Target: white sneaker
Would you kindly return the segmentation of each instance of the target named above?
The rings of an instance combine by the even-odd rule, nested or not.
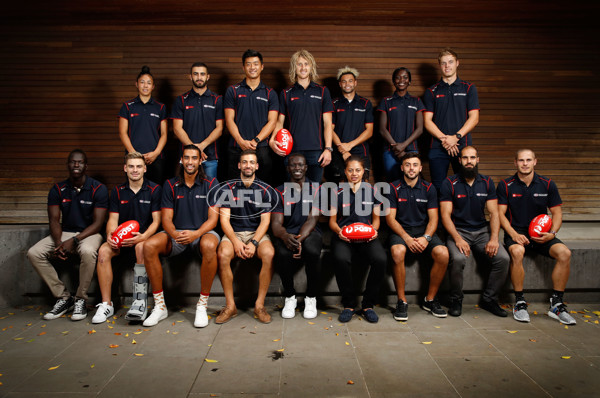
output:
[[[513,315],[514,319],[520,322],[530,322],[530,317],[527,310],[528,306],[526,302],[524,301],[517,301],[513,309]]]
[[[282,318],[287,319],[289,319],[294,318],[295,314],[295,310],[297,305],[297,300],[295,296],[296,295],[289,297],[285,298],[285,304],[283,309],[281,313]]]
[[[143,322],[143,326],[150,327],[148,326],[153,326],[157,325],[160,321],[167,318],[168,316],[168,311],[165,307],[165,309],[161,309],[157,307],[154,307],[149,317]]]
[[[206,327],[208,324],[207,308],[204,306],[197,305],[196,308],[196,312],[194,324],[195,327],[200,328]]]
[[[304,319],[312,319],[317,317],[316,297],[305,297],[304,302],[305,306],[303,314]]]
[[[97,309],[96,313],[92,319],[92,323],[97,324],[106,322],[107,318],[113,315],[114,313],[114,308],[111,301],[111,303],[105,302],[103,302],[96,305]]]

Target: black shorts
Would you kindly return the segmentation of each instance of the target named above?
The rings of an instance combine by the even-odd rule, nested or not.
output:
[[[516,231],[526,236],[530,240],[529,244],[525,246],[525,250],[532,250],[545,256],[551,258],[550,251],[551,247],[556,244],[562,244],[563,242],[559,239],[555,237],[555,238],[543,244],[537,243],[531,240],[527,233],[523,233]],[[509,235],[505,233],[504,236],[504,243],[507,249],[511,246],[517,244]]]
[[[421,254],[427,254],[431,256],[431,251],[437,246],[445,246],[441,239],[434,233],[431,240],[428,244],[426,248]],[[421,237],[425,234],[426,226],[427,225],[419,227],[408,227],[404,229],[411,237],[416,238]],[[407,246],[406,242],[398,235],[392,232],[389,237],[390,247],[399,244]]]

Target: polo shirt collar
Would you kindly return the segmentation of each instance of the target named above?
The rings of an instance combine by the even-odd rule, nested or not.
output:
[[[202,95],[201,95],[197,93],[194,89],[189,90],[190,96],[195,97],[209,96],[213,94],[212,93],[208,87]]]
[[[539,176],[535,171],[533,176],[532,183],[532,184],[536,184],[539,179]],[[519,178],[518,173],[517,174],[516,172],[514,176],[514,180],[522,184],[526,184]]]
[[[135,101],[141,104],[145,104],[144,103],[139,96],[139,94],[135,99]],[[152,96],[146,104],[154,104],[154,100]]]
[[[142,190],[147,190],[149,189],[147,180],[144,178],[142,185],[143,186],[139,189]],[[125,186],[129,189],[131,190],[128,178],[125,183]]]
[[[410,97],[409,92],[408,94],[408,90],[404,96],[400,96],[397,92],[398,91],[394,91],[393,98],[409,99]]]
[[[244,86],[251,90],[252,90],[248,84],[247,83],[245,77],[240,84],[242,86]],[[261,80],[258,86],[254,90],[262,89],[266,87],[262,80]]]
[[[482,175],[478,173],[475,178],[474,180],[474,184],[478,182],[483,180],[482,177]],[[459,181],[460,181],[466,184],[467,183],[466,179],[465,179],[459,174],[457,174]]]
[[[421,185],[421,177],[419,176],[417,177],[417,181],[414,187],[411,188],[406,182],[404,178],[404,176],[403,175],[400,179],[400,187],[405,188],[416,189],[420,189]]]
[[[318,86],[316,82],[310,81],[309,85],[307,86],[306,90],[310,89],[308,88],[316,87]],[[300,89],[305,90],[304,87],[297,82],[295,82],[294,85],[294,87]]]
[[[86,177],[84,183],[81,188],[82,191],[91,189],[91,185],[92,183],[90,177],[86,175]],[[66,181],[67,185],[72,189],[76,189],[72,184],[70,179],[68,178]]]
[[[451,84],[446,83],[442,78],[440,81],[440,83],[447,86],[459,86],[463,81],[457,76],[456,80]]]

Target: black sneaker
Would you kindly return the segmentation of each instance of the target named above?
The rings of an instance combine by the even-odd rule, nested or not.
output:
[[[379,318],[375,311],[374,310],[369,308],[369,309],[362,310],[362,315],[364,319],[371,323],[377,323],[379,319]]]
[[[408,304],[402,301],[403,300],[398,300],[396,308],[393,314],[394,319],[398,321],[406,321],[408,320],[408,316],[407,312],[408,308]]]
[[[73,309],[74,301],[73,297],[69,297],[67,300],[62,298],[58,299],[53,308],[47,313],[42,317],[46,320],[51,320],[56,319],[60,317],[69,311]]]
[[[439,318],[443,318],[447,317],[447,314],[436,299],[429,301],[425,298],[421,308],[429,312],[434,316]]]
[[[71,319],[72,321],[76,321],[85,319],[87,316],[87,310],[86,303],[84,299],[76,299],[75,301],[73,313]]]
[[[454,317],[459,317],[462,313],[462,299],[453,299],[449,307],[448,314]]]
[[[345,308],[340,314],[338,318],[339,322],[345,323],[350,321],[352,318],[354,314],[354,310]]]
[[[481,299],[479,303],[479,307],[497,316],[502,317],[507,317],[507,312],[499,306],[499,304],[495,301],[491,301],[483,299]]]

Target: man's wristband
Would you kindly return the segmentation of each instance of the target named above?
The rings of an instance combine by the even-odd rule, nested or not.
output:
[[[257,135],[255,138],[254,136],[254,142],[255,140],[257,144],[261,142],[261,140]]]
[[[325,150],[329,150],[327,151],[333,152],[333,148],[331,147],[325,147]]]
[[[73,236],[72,239],[75,244],[75,245],[79,245],[80,242],[77,236]]]
[[[254,239],[253,239],[249,242],[252,243],[257,249],[259,245],[259,242]]]
[[[558,232],[551,230],[550,230],[549,233],[551,233],[555,235],[556,237],[557,233]]]

